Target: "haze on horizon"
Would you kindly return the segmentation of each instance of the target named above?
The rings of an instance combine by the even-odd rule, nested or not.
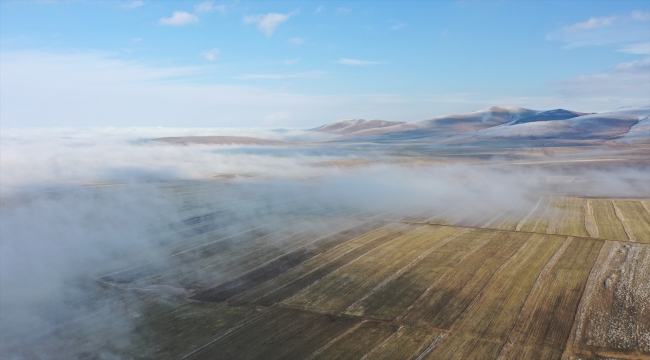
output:
[[[128,1],[4,1],[0,3],[0,115],[3,127],[146,126],[187,127],[277,127],[310,128],[344,118],[379,119],[393,121],[413,121],[440,115],[469,112],[496,105],[543,109],[561,108],[589,112],[648,104],[650,83],[650,7],[646,1],[569,1],[555,2],[513,1],[375,2],[353,1],[300,2],[260,1]]]

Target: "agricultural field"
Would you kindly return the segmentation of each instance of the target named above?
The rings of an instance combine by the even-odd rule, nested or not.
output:
[[[471,218],[456,209],[438,212],[420,208],[401,208],[390,211],[321,208],[293,209],[291,200],[273,204],[271,211],[261,211],[269,206],[253,196],[243,202],[255,218],[241,218],[223,208],[204,208],[201,187],[169,188],[170,194],[184,198],[185,220],[152,229],[152,237],[160,243],[166,257],[125,266],[119,263],[98,264],[90,275],[104,305],[82,319],[73,319],[25,339],[4,342],[3,351],[17,358],[36,358],[43,349],[61,359],[86,358],[93,354],[136,359],[488,359],[650,359],[650,215],[647,199],[593,198],[557,195],[541,196],[531,209],[522,213],[497,213]],[[106,321],[110,316],[121,321]]]

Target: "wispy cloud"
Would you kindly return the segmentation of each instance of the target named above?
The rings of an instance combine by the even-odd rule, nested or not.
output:
[[[295,37],[288,40],[288,43],[295,45],[299,45],[304,43],[306,39],[298,37]]]
[[[226,11],[226,6],[224,5],[214,5],[214,1],[205,1],[198,4],[194,7],[196,13],[204,13],[217,11],[223,13],[227,12]]]
[[[142,41],[142,38],[133,38],[132,41],[134,43],[138,43]]]
[[[339,60],[334,62],[341,64],[352,66],[363,66],[378,65],[383,64],[383,62],[375,61],[370,61],[354,59],[344,58],[340,58]]]
[[[162,25],[181,26],[200,21],[198,17],[192,14],[186,12],[180,11],[175,11],[171,17],[165,18],[161,18],[158,23]]]
[[[620,52],[632,54],[650,54],[650,42],[644,42],[646,43],[642,43],[628,44],[618,49],[617,51]]]
[[[552,85],[559,89],[561,94],[568,96],[575,96],[579,97],[588,96],[636,96],[647,99],[647,93],[650,86],[650,57],[643,59],[630,62],[621,63],[614,67],[601,72],[552,83]]]
[[[125,2],[121,4],[121,7],[127,9],[134,9],[140,7],[144,5],[144,1],[142,0],[135,0],[131,1]]]
[[[294,59],[287,60],[283,63],[285,63],[285,65],[292,65],[297,64],[300,60],[300,58],[296,58]]]
[[[206,60],[213,61],[217,59],[219,55],[219,49],[215,48],[208,51],[202,52],[202,54],[201,54]]]
[[[287,20],[291,17],[297,14],[297,11],[294,11],[287,14],[276,13],[272,13],[255,15],[245,16],[243,19],[244,24],[257,23],[260,30],[268,36],[272,35],[276,27]]]
[[[572,25],[563,27],[563,31],[570,32],[593,29],[609,26],[613,24],[618,19],[615,15],[611,17],[603,17],[599,18],[593,17],[588,20],[589,21],[581,22]]]
[[[401,22],[391,26],[390,25],[390,29],[394,30],[398,30],[403,28],[407,26],[409,26],[405,23]]]
[[[335,14],[338,15],[342,16],[350,14],[352,11],[353,10],[348,8],[342,7],[340,7],[335,10]]]
[[[565,48],[569,49],[590,46],[617,45],[621,46],[618,51],[628,52],[635,51],[634,45],[650,41],[650,35],[647,22],[650,18],[650,14],[642,11],[634,11],[626,15],[616,15],[605,17],[592,17],[585,21],[565,26],[547,35],[546,39],[552,41],[560,41],[566,43]],[[632,51],[627,51],[629,46]]]
[[[239,76],[235,77],[235,79],[248,80],[260,79],[261,80],[277,80],[286,79],[309,78],[313,79],[316,78],[322,78],[327,73],[323,71],[311,71],[309,72],[292,73],[276,74],[246,74]]]
[[[325,6],[321,5],[320,5],[316,8],[315,13],[319,13],[325,10]]]

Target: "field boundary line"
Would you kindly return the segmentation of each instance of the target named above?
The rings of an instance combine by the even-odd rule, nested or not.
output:
[[[462,235],[471,231],[468,229],[464,229],[455,234],[451,235],[446,238],[439,243],[429,249],[425,251],[410,262],[382,281],[366,294],[359,299],[353,303],[343,311],[344,313],[365,300],[384,287],[390,282],[412,268],[417,265],[420,260],[430,254],[434,251],[446,244],[452,241]]]
[[[396,334],[404,328],[404,327],[405,326],[400,324],[397,330],[393,333],[380,342],[362,356],[359,360],[364,360],[368,358],[371,354],[375,352],[381,347],[385,344],[391,339],[396,336]]]
[[[378,239],[383,235],[379,234],[366,243],[358,245],[341,254],[319,266],[311,270],[291,281],[285,284],[283,284],[275,288],[274,291],[268,294],[263,294],[251,300],[250,303],[253,303],[261,299],[286,287],[307,276],[312,274],[317,271],[337,260],[355,250]],[[323,253],[317,255],[308,260],[316,259],[325,255],[367,234],[364,234],[341,244]],[[375,230],[373,231],[386,231],[386,228],[395,223],[391,223]],[[405,224],[393,230],[396,232],[405,227],[410,225]],[[244,295],[252,291],[257,287],[255,287],[241,294]],[[263,283],[257,286],[260,286],[274,280],[274,279],[270,279]],[[347,265],[345,264],[341,266]]]
[[[229,278],[212,285],[201,290],[201,292],[207,291],[234,280],[249,273],[258,269],[284,256],[301,248],[303,248],[316,242],[322,239],[336,234],[356,227],[360,227],[368,223],[362,223],[339,229],[335,231],[319,237],[315,239],[297,247],[288,252],[281,254],[258,265],[242,273],[234,275]]]
[[[636,241],[636,238],[629,226],[622,212],[614,200],[610,200],[613,205],[615,212],[615,213],[622,225],[627,235],[629,240],[634,241]]]
[[[433,289],[450,271],[461,263],[467,258],[484,247],[502,231],[496,230],[489,230],[494,233],[486,239],[483,240],[481,244],[476,246],[465,254],[455,265],[445,271],[444,274],[441,274],[436,281],[432,284],[406,309],[394,320],[396,321],[403,321],[404,317],[409,314],[413,307]],[[445,330],[449,332],[449,329]]]
[[[319,354],[326,350],[337,341],[341,339],[345,336],[353,332],[369,321],[370,320],[364,319],[351,327],[322,346],[318,349],[313,352],[312,354],[305,358],[305,360],[310,360]]]
[[[646,211],[648,214],[649,216],[650,214],[650,208],[646,205],[646,201],[644,200],[639,200],[639,201],[641,205]]]
[[[421,226],[407,233],[401,235],[374,248],[367,251],[355,258],[335,270],[315,281],[311,284],[307,286],[292,296],[282,301],[285,302],[295,297],[300,295],[308,290],[315,285],[316,285],[324,280],[355,262],[369,253],[376,250],[388,245],[401,238],[407,235],[411,234],[420,229],[424,228],[424,226]]]
[[[497,360],[503,359],[503,353],[515,344],[518,339],[518,335],[521,331],[525,317],[532,311],[531,306],[533,297],[539,290],[544,280],[548,275],[557,263],[562,255],[573,240],[573,237],[568,236],[552,257],[546,264],[538,276],[527,295],[523,305],[506,341],[500,350],[497,356]]]
[[[454,321],[450,327],[450,331],[453,331],[456,325],[464,321],[467,316],[472,309],[478,302],[486,292],[488,288],[492,285],[500,273],[516,259],[518,255],[522,253],[526,247],[530,242],[532,238],[537,236],[533,234],[523,241],[523,244],[505,261],[503,263],[486,282],[476,295],[461,314],[459,314],[455,321]]]
[[[598,284],[598,280],[601,276],[602,272],[608,270],[612,259],[616,254],[612,251],[614,247],[621,246],[620,243],[606,241],[601,248],[592,268],[583,290],[583,295],[580,300],[570,335],[566,344],[563,356],[568,355],[575,355],[575,349],[581,336],[584,320],[587,313],[589,304],[594,291],[586,291],[589,289],[594,289]]]
[[[515,229],[515,231],[520,231],[523,225],[536,210],[544,197],[545,196],[540,196],[539,200],[538,201],[534,207],[523,219],[519,221]]]
[[[595,217],[593,212],[593,208],[591,205],[591,199],[585,199],[586,201],[584,208],[585,210],[585,227],[589,235],[594,238],[599,238],[599,231]]]
[[[182,360],[186,359],[210,346],[219,340],[242,327],[264,316],[268,312],[264,312],[256,316],[255,316],[236,325],[229,329],[225,332],[207,343],[184,355],[177,360]]]
[[[436,337],[431,343],[415,360],[420,360],[424,358],[426,356],[443,340],[446,334],[442,333]]]
[[[146,263],[137,265],[129,268],[117,271],[112,273],[105,274],[98,277],[106,277],[111,276],[125,272],[154,263],[163,261],[174,257],[188,252],[194,250],[222,241],[235,236],[250,232],[257,229],[261,228],[262,226],[260,226],[250,229],[231,235],[215,240],[211,242],[178,252],[159,259],[153,260]],[[272,223],[266,224],[263,226],[270,225],[277,224],[286,221],[300,217],[306,214],[302,214],[298,215]],[[197,236],[205,235],[211,233],[207,231],[207,233],[196,235]],[[211,232],[219,230],[217,229]]]

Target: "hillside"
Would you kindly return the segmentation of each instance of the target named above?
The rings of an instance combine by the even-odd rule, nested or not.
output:
[[[347,134],[363,130],[391,127],[397,125],[404,124],[404,122],[392,121],[376,120],[354,119],[346,119],[324,125],[320,127],[313,129],[315,131],[333,134]]]

